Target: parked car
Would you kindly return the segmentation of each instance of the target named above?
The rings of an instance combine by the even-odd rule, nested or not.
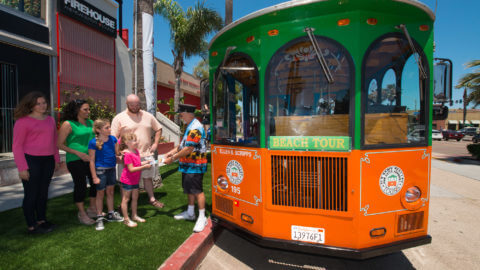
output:
[[[443,138],[443,136],[441,132],[437,130],[432,130],[432,140],[437,140],[441,141]]]
[[[420,129],[416,129],[412,131],[407,135],[407,141],[410,143],[416,143],[425,141],[425,130]]]
[[[475,127],[468,127],[461,129],[458,131],[467,136],[475,136],[473,135],[477,134],[477,128]]]
[[[450,139],[454,139],[458,141],[459,141],[465,136],[462,133],[454,130],[444,130],[443,132],[442,130],[443,139],[448,141]]]
[[[478,133],[474,135],[472,139],[473,144],[474,143],[476,143],[480,142],[480,133],[479,135]]]

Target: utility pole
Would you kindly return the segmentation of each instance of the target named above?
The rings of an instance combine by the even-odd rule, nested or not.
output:
[[[463,101],[463,128],[465,128],[466,115],[467,107],[467,101],[466,103],[467,97],[467,88],[464,88]]]

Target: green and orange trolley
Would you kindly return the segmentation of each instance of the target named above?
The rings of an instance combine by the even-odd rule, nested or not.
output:
[[[432,120],[435,116],[433,82],[433,24],[435,16],[427,6],[415,0],[299,0],[279,4],[248,15],[228,25],[213,38],[209,47],[211,124],[212,136],[212,221],[230,229],[263,246],[341,257],[364,259],[430,243],[432,238],[427,233],[430,196],[431,138]]]

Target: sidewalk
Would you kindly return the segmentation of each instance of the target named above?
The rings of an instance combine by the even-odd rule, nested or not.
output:
[[[21,183],[16,184],[7,186],[0,186],[0,212],[1,212],[15,208],[21,207],[22,205],[24,195],[23,192],[23,187]],[[73,182],[69,173],[64,175],[58,176],[53,178],[49,190],[49,198],[53,198],[69,193],[73,192]]]

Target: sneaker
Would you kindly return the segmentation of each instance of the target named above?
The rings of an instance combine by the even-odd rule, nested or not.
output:
[[[97,231],[104,230],[104,221],[103,223],[104,218],[102,217],[98,217],[96,221],[96,226],[95,228]]]
[[[208,223],[208,221],[206,217],[199,217],[194,227],[193,231],[197,233],[203,231],[205,227]]]
[[[137,227],[137,223],[132,221],[128,219],[124,220],[123,223],[129,227]]]
[[[185,211],[179,214],[174,216],[174,219],[177,220],[195,220],[196,218],[195,214],[191,215],[188,214],[188,211]]]
[[[106,221],[113,222],[120,222],[124,221],[124,219],[118,212],[114,212],[112,213],[108,213],[106,219],[108,220]]]

